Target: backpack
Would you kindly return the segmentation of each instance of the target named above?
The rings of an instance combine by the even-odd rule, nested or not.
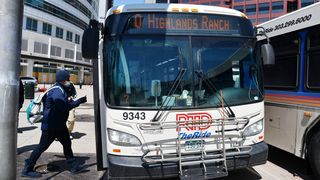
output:
[[[44,108],[46,96],[49,91],[56,88],[59,88],[64,92],[61,88],[60,86],[53,86],[46,91],[38,95],[35,99],[31,100],[31,101],[28,106],[26,110],[27,120],[30,124],[32,124],[37,123],[42,121]]]

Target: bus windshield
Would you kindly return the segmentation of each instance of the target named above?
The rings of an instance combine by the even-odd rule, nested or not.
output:
[[[164,106],[172,108],[187,107],[193,108],[200,107],[221,107],[220,94],[222,92],[224,98],[228,105],[236,105],[248,103],[261,100],[263,91],[261,84],[261,64],[256,59],[255,45],[253,39],[234,37],[225,37],[221,38],[217,37],[163,36],[141,35],[137,36],[123,35],[125,36],[110,37],[105,39],[105,51],[104,71],[105,95],[107,104],[111,106],[132,107],[144,107],[157,109]],[[177,75],[184,69],[185,73],[177,79]]]

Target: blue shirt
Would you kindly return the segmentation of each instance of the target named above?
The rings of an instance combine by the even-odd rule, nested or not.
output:
[[[80,103],[78,100],[74,101],[73,100],[69,100],[67,94],[61,85],[57,84],[47,92],[47,96],[45,99],[44,115],[42,120],[41,129],[41,130],[46,131],[51,131],[58,132],[65,128],[66,128],[66,122],[68,118],[70,110],[80,105]]]

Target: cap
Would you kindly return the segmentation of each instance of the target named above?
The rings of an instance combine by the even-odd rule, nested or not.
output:
[[[57,70],[56,75],[56,82],[69,81],[70,75],[68,71],[64,70]]]

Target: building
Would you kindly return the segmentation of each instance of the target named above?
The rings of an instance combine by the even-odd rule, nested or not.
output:
[[[179,0],[145,0],[145,3],[179,3]]]
[[[71,80],[76,83],[82,81],[85,83],[92,83],[92,64],[90,60],[82,58],[81,51],[81,42],[83,31],[88,25],[90,19],[98,19],[98,8],[99,4],[98,0],[24,0],[24,6],[23,25],[21,49],[21,76],[32,76],[37,78],[39,83],[55,83],[55,73],[57,69],[65,69],[69,71],[71,75]]]
[[[211,5],[220,6],[224,7],[231,8],[238,10],[246,14],[255,26],[256,25],[288,13],[319,1],[317,0],[179,0],[179,3],[187,3],[194,4]]]

